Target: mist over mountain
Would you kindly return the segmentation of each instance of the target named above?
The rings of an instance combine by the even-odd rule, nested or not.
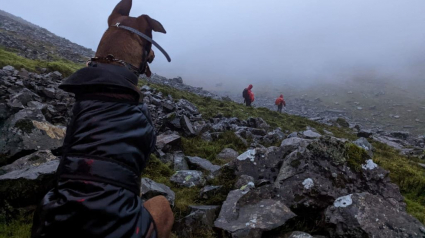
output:
[[[380,0],[371,2],[366,0],[344,2],[336,0],[320,1],[280,1],[270,0],[264,1],[220,0],[212,2],[201,2],[194,0],[180,2],[160,1],[134,1],[131,15],[136,16],[147,14],[161,22],[167,31],[166,35],[155,33],[154,37],[169,53],[173,60],[170,64],[159,53],[151,68],[155,72],[170,78],[180,76],[189,84],[213,89],[218,82],[228,89],[246,87],[247,83],[283,85],[285,83],[302,87],[319,85],[326,81],[335,82],[354,79],[373,71],[373,80],[390,81],[403,85],[423,81],[425,31],[423,29],[425,2],[420,0],[404,2],[394,0],[386,1]],[[23,16],[27,19],[75,42],[95,50],[102,34],[107,28],[106,20],[115,3],[114,1],[93,0],[89,4],[82,0],[63,2],[17,0],[4,2],[1,7],[18,16]]]
[[[155,149],[140,177],[132,176],[137,184],[134,192],[144,201],[159,195],[169,200],[175,220],[171,237],[244,237],[248,238],[309,237],[423,237],[425,233],[425,113],[424,57],[420,46],[421,32],[407,37],[410,31],[419,25],[409,20],[419,16],[416,9],[408,16],[412,6],[393,3],[379,5],[381,15],[377,14],[378,5],[359,1],[355,3],[327,2],[268,2],[261,4],[250,2],[170,2],[160,1],[148,3],[156,9],[142,8],[160,20],[170,29],[168,35],[154,34],[155,39],[169,51],[173,59],[171,65],[158,53],[151,67],[155,73],[150,77],[141,74],[137,84],[144,107],[148,108],[156,134]],[[57,167],[70,157],[62,147],[69,123],[82,133],[88,131],[78,129],[79,119],[84,120],[86,108],[75,116],[80,100],[90,100],[91,89],[73,93],[62,90],[60,86],[68,76],[84,66],[83,62],[95,52],[77,44],[97,46],[92,41],[103,33],[106,18],[113,3],[90,1],[83,10],[75,9],[81,1],[47,3],[42,0],[38,2],[25,2],[25,6],[38,13],[36,8],[45,7],[42,18],[27,12],[20,16],[46,21],[32,23],[6,12],[0,12],[0,237],[30,237],[35,207],[46,193],[57,185],[61,172]],[[252,107],[242,104],[242,89],[250,83],[254,84],[255,100]],[[99,171],[104,169],[98,158],[94,156],[75,171]],[[95,127],[115,119],[97,117],[84,123],[93,124],[94,130],[109,132]],[[290,26],[288,19],[299,19],[298,11],[281,13],[281,9],[294,9],[304,13],[304,21],[296,22],[298,27]],[[286,104],[282,112],[276,112],[275,98],[284,93]],[[59,232],[77,231],[92,222],[79,226],[72,222]],[[376,37],[390,29],[397,29],[399,38]],[[90,192],[90,185],[83,185],[81,193]],[[390,12],[403,24],[397,26]],[[376,13],[377,21],[369,21],[372,13]],[[407,22],[412,24],[411,29],[404,31]],[[102,92],[96,102],[109,94]],[[82,17],[90,11],[92,18]],[[140,10],[141,3],[137,1],[136,10]],[[99,167],[90,167],[95,160]],[[56,25],[67,34],[61,34]],[[90,134],[95,141],[99,136]],[[72,213],[80,214],[77,207]],[[8,2],[5,7],[16,4]]]

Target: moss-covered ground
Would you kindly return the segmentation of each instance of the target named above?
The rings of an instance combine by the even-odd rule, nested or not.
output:
[[[408,157],[399,155],[396,150],[384,144],[377,142],[373,142],[374,150],[374,161],[385,169],[390,171],[390,179],[399,186],[407,204],[407,211],[412,215],[425,224],[425,169],[418,165],[419,160],[415,158],[408,158]]]
[[[67,60],[59,59],[52,61],[33,60],[20,56],[13,52],[5,49],[0,48],[0,68],[9,65],[13,66],[17,70],[24,68],[29,71],[34,72],[39,72],[40,68],[45,68],[51,71],[57,71],[61,72],[64,76],[68,76],[77,70],[85,66],[84,65],[75,63]]]
[[[337,137],[353,140],[357,137],[348,129],[323,125],[298,116],[282,114],[263,108],[251,108],[232,102],[224,102],[177,90],[167,86],[148,84],[165,94],[169,94],[175,99],[187,99],[196,105],[202,114],[204,119],[208,119],[218,114],[228,117],[237,117],[244,120],[250,117],[260,117],[273,127],[279,127],[284,131],[290,132],[303,130],[308,126],[315,127],[321,134],[325,130],[332,132]],[[417,162],[413,159],[402,156],[396,151],[385,145],[374,142],[375,152],[374,160],[381,166],[390,171],[391,180],[399,185],[402,193],[406,199],[408,212],[425,224],[425,170],[417,166]],[[175,186],[168,180],[174,172],[169,165],[163,163],[153,155],[142,177],[147,177],[171,187],[176,193],[175,205],[173,209],[177,220],[188,213],[188,206],[194,204],[221,204],[226,197],[227,192],[231,190],[235,179],[232,173],[228,171],[218,178],[208,183],[212,185],[224,185],[223,192],[205,201],[199,198],[199,188],[183,188]],[[189,155],[203,157],[217,164],[223,164],[227,161],[217,160],[216,155],[223,149],[229,147],[241,152],[246,149],[239,139],[230,133],[224,133],[220,138],[212,142],[206,142],[196,138],[183,138],[182,142],[184,154]],[[0,49],[0,66],[11,65],[17,68],[23,67],[29,70],[37,70],[37,67],[46,67],[47,62],[32,61]],[[19,219],[6,224],[0,222],[0,237],[29,237],[30,219]],[[353,159],[353,166],[357,166],[357,156],[349,156],[348,160]],[[69,72],[80,66],[71,67],[61,73]],[[140,82],[146,85],[147,82]]]

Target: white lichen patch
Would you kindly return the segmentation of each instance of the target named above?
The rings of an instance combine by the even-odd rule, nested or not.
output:
[[[256,153],[256,150],[254,149],[250,149],[252,150],[248,150],[242,154],[237,157],[237,159],[242,161],[248,159],[252,162],[254,162],[255,157]]]
[[[372,159],[370,159],[366,161],[366,164],[363,164],[362,167],[364,170],[372,170],[378,167],[379,166],[375,163],[374,163]]]
[[[346,207],[352,204],[352,194],[347,195],[342,197],[337,198],[334,203],[334,207]]]
[[[252,228],[256,228],[257,220],[257,214],[253,214],[253,217],[244,225],[248,227],[249,226]]]
[[[314,183],[312,179],[310,178],[308,178],[304,180],[302,184],[303,185],[305,189],[309,189],[313,187],[314,185]]]

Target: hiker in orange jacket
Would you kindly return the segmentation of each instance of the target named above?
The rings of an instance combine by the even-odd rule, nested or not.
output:
[[[286,103],[284,99],[282,94],[281,93],[280,97],[277,98],[275,102],[275,105],[279,106],[278,107],[277,111],[281,113],[282,111],[283,106],[287,107],[286,106]]]
[[[246,106],[251,106],[251,103],[254,102],[254,95],[251,90],[253,87],[253,86],[251,83],[248,87],[243,90],[243,95],[244,101],[246,104]]]

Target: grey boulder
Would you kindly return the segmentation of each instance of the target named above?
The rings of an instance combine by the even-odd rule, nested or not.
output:
[[[175,197],[175,193],[167,186],[163,184],[159,183],[147,178],[142,178],[141,181],[141,185],[142,199],[146,199],[146,200],[154,197],[160,195],[164,196],[169,201],[172,206],[174,206]]]
[[[333,205],[328,208],[325,213],[327,223],[336,226],[335,232],[331,233],[331,237],[363,237],[384,237],[388,238],[405,237],[425,237],[425,229],[424,225],[403,210],[384,200],[377,196],[365,192],[347,195],[336,200]]]
[[[180,170],[182,171],[177,171],[170,179],[170,181],[180,186],[185,187],[204,186],[206,181],[205,180],[202,172],[194,170]]]

